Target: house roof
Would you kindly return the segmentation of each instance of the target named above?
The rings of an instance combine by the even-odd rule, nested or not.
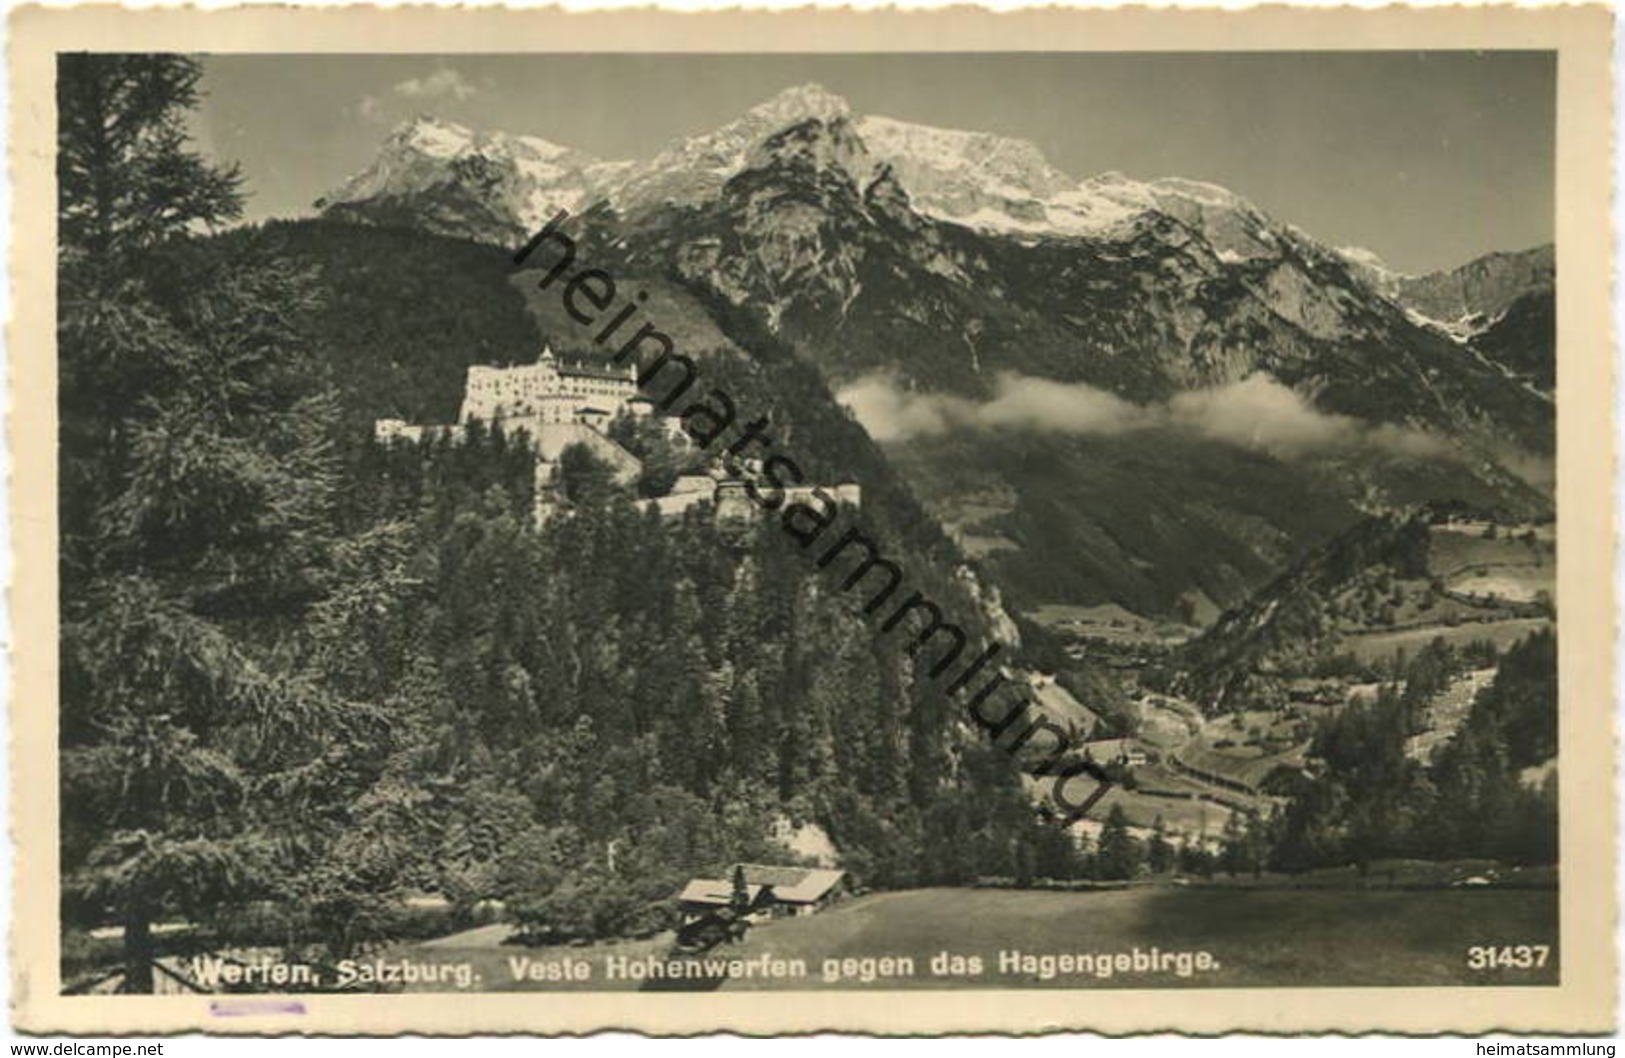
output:
[[[775,900],[787,903],[810,903],[821,899],[844,878],[844,871],[831,869],[775,866],[769,865],[742,864],[747,884],[770,886]]]
[[[683,903],[726,905],[732,902],[733,888],[731,881],[716,879],[692,879],[677,897]],[[759,884],[747,884],[747,894],[752,905],[756,902],[764,887]]]
[[[765,889],[776,902],[798,904],[813,903],[823,898],[841,881],[845,874],[842,870],[743,864],[747,890],[752,905]],[[682,903],[724,905],[731,903],[733,888],[731,880],[698,878],[690,881],[677,897]]]

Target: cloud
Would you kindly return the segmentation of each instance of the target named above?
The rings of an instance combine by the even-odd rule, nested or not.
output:
[[[1009,429],[1079,435],[1113,435],[1157,427],[1179,429],[1225,444],[1286,457],[1373,448],[1404,457],[1425,458],[1449,454],[1449,445],[1426,432],[1388,424],[1372,425],[1352,417],[1321,411],[1293,390],[1263,372],[1223,386],[1180,393],[1166,402],[1139,406],[1093,386],[1006,373],[998,376],[994,398],[983,402],[904,389],[886,375],[869,375],[840,390],[838,398],[878,442],[944,434],[951,430]]]
[[[917,393],[897,387],[892,380],[882,375],[869,375],[843,388],[837,395],[838,401],[847,407],[875,440],[883,442],[943,434],[948,430],[961,409],[975,409],[972,403],[961,398]]]
[[[1456,455],[1456,451],[1445,440],[1434,434],[1425,431],[1388,424],[1381,424],[1369,430],[1365,439],[1370,444],[1396,455],[1414,458],[1436,458]]]
[[[408,79],[395,84],[392,89],[395,94],[406,98],[419,99],[451,99],[463,101],[478,93],[478,89],[453,68],[444,67],[422,77]]]
[[[1078,434],[1117,433],[1151,424],[1145,410],[1106,391],[1082,384],[1070,384],[1005,372],[997,377],[995,397],[983,404],[951,395],[921,393],[901,388],[886,375],[869,375],[843,388],[837,396],[876,440],[887,441],[942,434],[951,429],[979,429],[1002,428]]]
[[[375,123],[389,123],[391,114],[408,104],[391,105],[398,100],[407,100],[417,104],[440,102],[463,102],[493,86],[489,79],[485,79],[478,86],[454,68],[440,67],[422,76],[405,79],[395,83],[385,92],[365,95],[354,107],[355,113],[364,121]]]
[[[1397,456],[1411,458],[1434,458],[1449,455],[1452,449],[1442,439],[1420,430],[1391,424],[1371,424],[1353,417],[1321,411],[1297,392],[1262,372],[1226,386],[1177,394],[1166,405],[1170,422],[1218,441],[1286,457],[1373,448]]]
[[[1113,434],[1150,425],[1146,410],[1108,392],[1083,384],[1068,384],[1006,372],[998,377],[996,394],[993,400],[976,408],[975,421],[986,426],[1081,434]]]
[[[1350,446],[1360,440],[1361,424],[1351,417],[1318,411],[1294,391],[1265,374],[1255,374],[1239,382],[1221,387],[1177,394],[1167,404],[1169,418],[1174,424],[1235,446],[1288,454]]]

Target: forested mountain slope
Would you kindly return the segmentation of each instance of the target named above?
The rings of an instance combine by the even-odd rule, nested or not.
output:
[[[1116,602],[1142,613],[1170,616],[1194,597],[1233,606],[1288,562],[1364,516],[1423,502],[1460,502],[1515,518],[1547,515],[1553,408],[1534,380],[1550,350],[1537,316],[1512,339],[1488,337],[1476,347],[1415,316],[1368,268],[1225,189],[1179,178],[1139,181],[1112,172],[1078,181],[1049,165],[1034,145],[987,132],[938,129],[860,114],[817,86],[800,86],[750,109],[735,122],[675,145],[651,162],[610,163],[441,122],[418,121],[393,133],[374,165],[327,199],[328,215],[368,223],[412,226],[512,246],[564,209],[584,260],[651,291],[650,315],[699,352],[759,332],[804,359],[909,473],[912,490],[962,539],[991,541],[983,557],[1025,610],[1046,602]],[[1533,267],[1456,284],[1512,295]],[[1210,569],[1168,559],[1195,546],[1216,556]],[[580,330],[553,308],[553,339]]]

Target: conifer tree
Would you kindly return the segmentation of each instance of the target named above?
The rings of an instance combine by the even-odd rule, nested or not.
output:
[[[305,666],[296,631],[323,586],[330,548],[332,404],[320,382],[319,360],[301,323],[317,296],[310,274],[266,253],[256,240],[198,242],[190,233],[234,219],[240,209],[235,172],[212,167],[185,147],[185,111],[197,100],[198,65],[168,56],[65,55],[59,67],[61,485],[61,721],[64,894],[71,911],[91,920],[113,918],[124,927],[124,988],[146,993],[154,987],[153,922],[172,914],[207,925],[243,899],[271,897],[340,820],[335,811],[368,784],[368,763],[345,749],[387,742],[378,712],[335,700]]]
[[[1175,864],[1176,852],[1174,846],[1168,841],[1166,824],[1160,813],[1154,821],[1152,838],[1148,848],[1148,866],[1151,871],[1158,874],[1165,873],[1172,869]]]
[[[1129,831],[1128,818],[1120,804],[1114,804],[1100,834],[1097,867],[1100,878],[1111,880],[1132,879],[1138,872],[1144,857],[1144,850],[1141,844]]]

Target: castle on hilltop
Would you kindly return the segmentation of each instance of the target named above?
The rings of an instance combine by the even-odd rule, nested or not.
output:
[[[612,468],[616,483],[629,488],[642,476],[642,462],[604,432],[617,415],[655,416],[654,402],[639,394],[635,369],[561,361],[547,345],[534,363],[509,366],[470,365],[457,423],[446,425],[413,424],[394,417],[374,420],[374,439],[381,444],[414,443],[441,438],[459,442],[473,422],[483,422],[511,434],[525,434],[535,449],[534,518],[540,525],[565,507],[558,489],[558,465],[565,447],[581,444]],[[747,497],[739,466],[730,471],[720,463],[703,470],[681,475],[668,493],[651,500],[662,514],[673,517],[704,501],[713,504],[718,520],[741,521],[755,517],[762,509]],[[691,442],[678,417],[659,416],[668,438],[685,446]],[[833,486],[831,493],[841,502],[857,505],[860,497],[856,483]],[[816,486],[795,486],[784,489],[787,502],[805,501]],[[761,465],[748,460],[742,476],[754,478]]]
[[[634,369],[592,366],[581,363],[562,363],[549,347],[545,347],[535,364],[504,367],[473,365],[469,368],[459,420],[463,423],[476,419],[494,423],[509,420],[533,421],[542,425],[577,423],[600,426],[608,422],[621,408],[629,408],[639,415],[653,411],[652,402],[638,396]]]
[[[623,369],[560,361],[549,346],[545,346],[535,363],[509,366],[470,365],[457,425],[464,428],[475,419],[512,430],[525,430],[537,437],[537,426],[584,425],[599,429],[624,409],[636,415],[652,415],[654,403],[640,396],[633,367]],[[375,421],[375,436],[380,442],[401,439],[417,441],[447,428],[416,425],[398,419],[386,418]]]

